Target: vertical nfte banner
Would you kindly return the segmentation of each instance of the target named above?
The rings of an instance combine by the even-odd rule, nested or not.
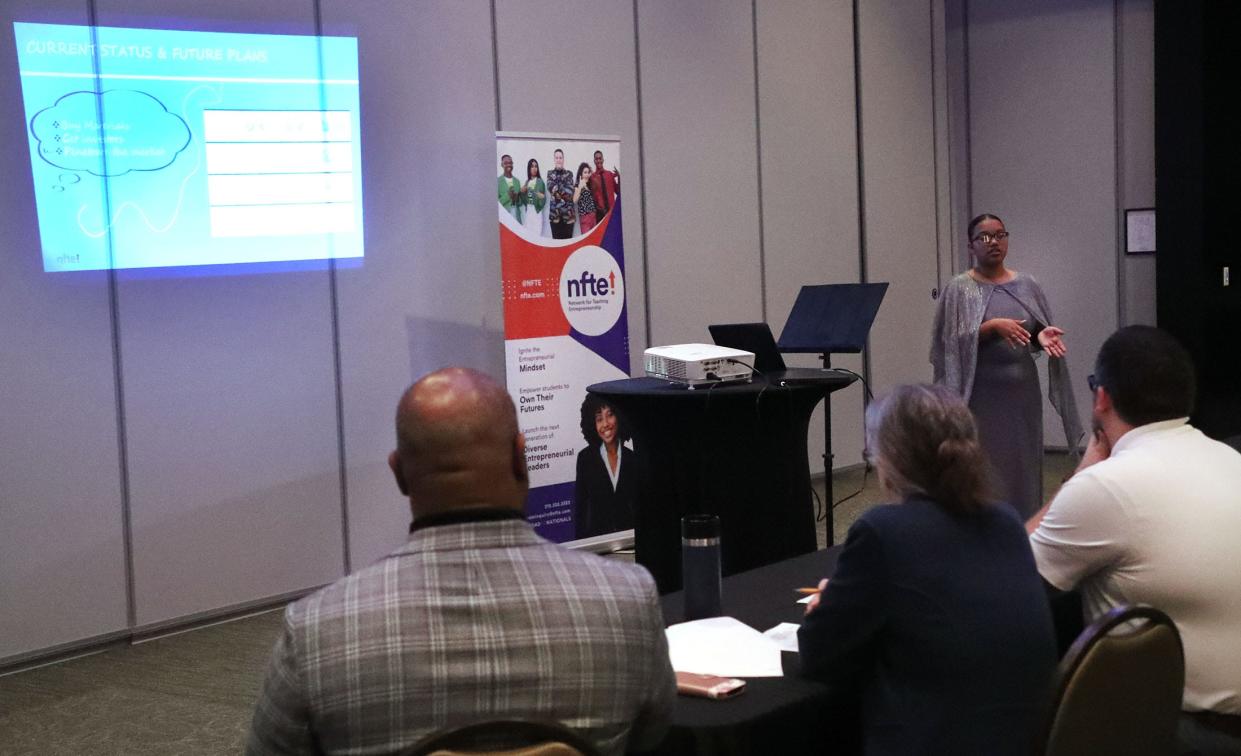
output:
[[[631,504],[616,497],[634,454],[615,418],[585,401],[588,384],[628,377],[629,358],[621,204],[620,144],[617,138],[498,133],[496,163],[507,385],[517,405],[520,428],[525,435],[531,489],[526,513],[540,534],[558,543],[632,527]],[[591,495],[596,488],[608,492],[609,496]]]

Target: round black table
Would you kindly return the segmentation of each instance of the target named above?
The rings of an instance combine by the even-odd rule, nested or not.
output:
[[[801,369],[767,373],[748,383],[720,384],[693,389],[655,378],[634,378],[590,385],[587,391],[607,400],[624,419],[633,433],[636,451],[647,459],[648,476],[634,512],[636,561],[651,571],[662,594],[681,587],[680,520],[684,514],[716,514],[721,518],[722,574],[727,575],[814,551],[817,547],[807,448],[808,425],[813,408],[831,392],[851,384],[855,377],[819,370]]]
[[[651,756],[738,756],[757,753],[780,754],[860,753],[860,722],[856,695],[851,691],[837,692],[825,683],[800,677],[800,655],[786,652],[781,654],[785,677],[748,679],[746,692],[736,698],[720,701],[677,695],[669,734]],[[805,607],[797,602],[796,587],[816,585],[820,578],[832,576],[842,546],[835,546],[727,578],[723,582],[723,612],[762,632],[781,622],[801,623]],[[684,595],[679,591],[660,597],[666,625],[683,621]]]

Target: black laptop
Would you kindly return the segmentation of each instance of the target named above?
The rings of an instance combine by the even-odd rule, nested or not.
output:
[[[709,331],[716,345],[748,351],[755,354],[755,371],[780,385],[790,385],[803,383],[821,384],[828,372],[821,368],[788,368],[768,325],[759,323],[718,324],[709,326]]]
[[[747,351],[755,354],[754,370],[764,374],[787,369],[785,363],[779,351],[771,330],[765,322],[752,323],[722,324],[709,325],[708,329],[716,345]]]

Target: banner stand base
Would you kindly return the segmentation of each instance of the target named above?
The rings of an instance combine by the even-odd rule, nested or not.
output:
[[[631,549],[634,545],[634,531],[631,529],[575,540],[561,545],[573,549],[584,550],[596,553],[609,553],[625,549]]]

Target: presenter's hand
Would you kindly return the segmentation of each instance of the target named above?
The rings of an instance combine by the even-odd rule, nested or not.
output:
[[[1062,339],[1065,332],[1060,328],[1052,326],[1048,326],[1038,333],[1038,341],[1046,353],[1053,357],[1062,358],[1067,352],[1067,348]]]
[[[994,318],[983,323],[980,328],[980,332],[1001,337],[1008,343],[1010,347],[1017,348],[1027,346],[1030,340],[1030,333],[1022,325],[1022,321],[1009,318]]]
[[[805,615],[809,614],[819,606],[822,591],[826,589],[829,581],[826,577],[818,582],[819,593],[813,594],[809,602],[807,602],[805,610]]]

